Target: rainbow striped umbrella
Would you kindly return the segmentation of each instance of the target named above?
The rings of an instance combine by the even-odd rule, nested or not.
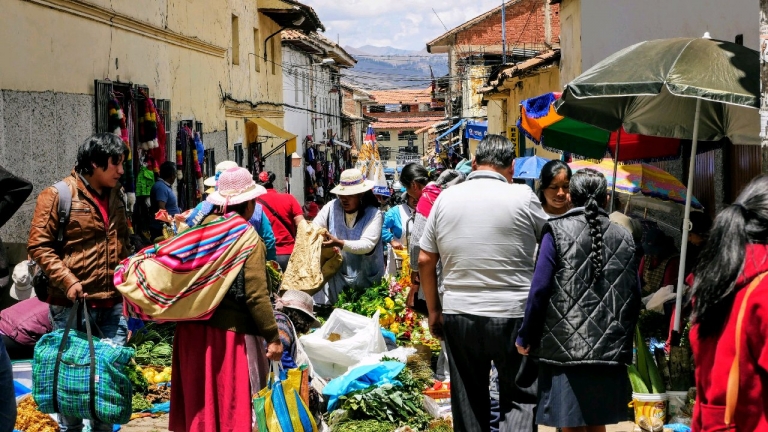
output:
[[[669,204],[674,203],[684,207],[687,191],[686,187],[677,179],[669,173],[652,165],[642,163],[636,164],[618,165],[615,185],[613,176],[614,168],[614,161],[607,159],[600,163],[585,161],[575,161],[569,164],[574,172],[586,168],[590,168],[602,173],[606,177],[609,187],[615,186],[616,192],[631,195],[631,200],[636,203],[646,203],[649,208],[656,207],[660,204]],[[704,208],[697,199],[692,197],[691,206],[696,209],[700,210]]]

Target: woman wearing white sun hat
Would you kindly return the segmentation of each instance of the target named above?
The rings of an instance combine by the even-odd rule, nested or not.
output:
[[[314,224],[328,229],[329,233],[323,245],[337,247],[342,251],[343,262],[340,271],[313,297],[318,305],[332,305],[337,301],[338,295],[345,287],[364,289],[379,283],[384,274],[383,246],[381,241],[382,219],[378,201],[372,192],[373,181],[365,180],[360,170],[350,169],[342,172],[339,184],[330,192],[339,196],[323,207],[314,220]]]

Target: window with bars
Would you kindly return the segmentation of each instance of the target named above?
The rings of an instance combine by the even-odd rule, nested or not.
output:
[[[379,131],[376,137],[378,142],[379,141],[390,141],[391,139],[390,131]]]
[[[398,141],[401,141],[416,140],[417,138],[416,134],[411,130],[407,131],[402,131],[398,132]]]

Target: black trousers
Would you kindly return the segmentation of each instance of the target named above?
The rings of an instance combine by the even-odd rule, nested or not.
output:
[[[492,361],[498,371],[499,401],[500,420],[499,432],[536,431],[535,416],[537,397],[536,367],[530,367],[527,359],[516,351],[515,341],[523,319],[493,318],[462,314],[458,315],[444,315],[444,332],[451,376],[451,398],[455,432],[490,432],[491,410],[489,379]]]

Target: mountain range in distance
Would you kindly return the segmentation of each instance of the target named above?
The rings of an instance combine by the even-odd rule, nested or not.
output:
[[[377,90],[400,88],[424,88],[431,84],[430,67],[435,79],[448,74],[447,54],[430,54],[425,50],[407,50],[390,47],[381,47],[366,45],[359,47],[347,46],[343,48],[358,61],[355,67],[342,71],[343,76],[352,83],[364,89]]]

